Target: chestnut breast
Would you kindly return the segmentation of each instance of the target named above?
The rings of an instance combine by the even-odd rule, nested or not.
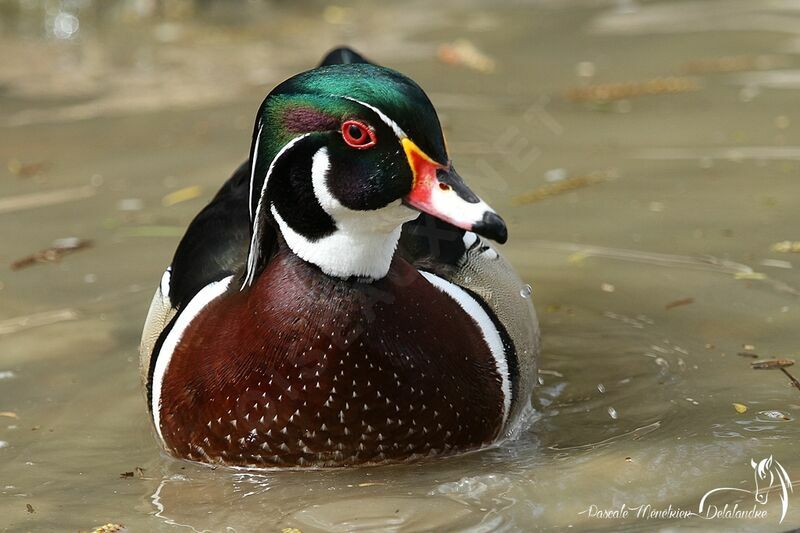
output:
[[[225,294],[208,304],[186,329],[173,354],[163,379],[160,413],[162,435],[169,450],[176,455],[201,461],[254,466],[332,466],[390,461],[468,450],[493,441],[502,427],[503,395],[497,364],[478,325],[451,297],[437,289],[405,261],[396,257],[387,277],[372,283],[330,278],[283,249],[272,259],[251,289],[239,293],[235,283]]]

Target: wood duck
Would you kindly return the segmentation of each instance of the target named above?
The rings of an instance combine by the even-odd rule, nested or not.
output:
[[[282,82],[266,97],[257,114],[249,157],[190,224],[152,300],[141,341],[141,366],[150,413],[160,442],[170,454],[195,461],[246,467],[316,467],[395,462],[478,449],[508,436],[530,404],[539,347],[538,324],[525,286],[506,261],[482,237],[505,243],[508,234],[502,218],[467,187],[450,162],[438,117],[428,97],[416,83],[397,72],[370,63],[349,48],[332,51],[318,67]]]

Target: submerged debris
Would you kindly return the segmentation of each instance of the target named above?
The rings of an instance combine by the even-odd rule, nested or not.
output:
[[[698,91],[701,87],[695,79],[683,77],[663,77],[639,82],[624,82],[596,84],[570,89],[565,93],[565,98],[570,101],[577,102],[606,102],[644,96],[682,93]]]
[[[90,530],[89,533],[123,533],[129,530],[122,524],[109,523],[104,525],[96,527]]]
[[[518,195],[512,198],[512,205],[519,206],[537,202],[547,198],[606,181],[609,177],[605,174],[596,173],[584,176],[578,176],[551,183],[529,192]]]
[[[141,467],[137,466],[133,471],[129,471],[120,473],[120,478],[124,479],[129,478],[133,478],[135,475],[139,479],[144,479],[144,473],[145,469]]]
[[[761,411],[758,413],[759,417],[757,418],[767,421],[790,421],[793,419],[786,414],[780,411],[774,410],[768,410],[766,411]]]
[[[459,39],[451,43],[445,43],[439,46],[437,53],[437,57],[440,62],[452,65],[461,65],[479,72],[486,73],[490,73],[494,71],[496,65],[495,60],[478,49],[471,41],[464,39]]]
[[[678,307],[692,304],[695,300],[691,297],[685,298],[673,301],[665,305],[665,310],[669,310]]]
[[[791,374],[786,368],[782,367],[780,369],[789,379],[793,386],[799,390],[800,390],[800,381]]]
[[[794,365],[795,361],[791,359],[772,359],[766,360],[752,362],[751,365],[753,369],[768,369],[781,368]]]
[[[11,265],[11,270],[17,270],[32,266],[38,263],[57,262],[64,256],[77,251],[89,248],[94,244],[89,240],[71,237],[54,241],[51,247],[41,250],[23,258],[15,261]]]
[[[23,163],[17,159],[13,159],[8,162],[7,167],[10,173],[21,178],[27,178],[39,175],[46,167],[46,163],[44,162]]]
[[[68,308],[61,309],[19,316],[0,321],[0,336],[14,333],[31,328],[49,325],[65,321],[76,320],[80,316],[74,309]],[[9,371],[0,372],[0,379],[7,379],[15,376],[13,372]]]
[[[0,198],[0,213],[7,213],[65,203],[85,199],[96,195],[96,188],[91,186],[82,186],[80,187],[54,190]]]
[[[693,60],[686,63],[679,68],[680,72],[687,74],[698,74],[739,72],[755,70],[768,70],[780,67],[786,65],[786,60],[780,56],[768,55],[741,55],[739,56],[726,56],[717,58]]]
[[[791,374],[786,368],[795,364],[793,359],[784,358],[782,359],[776,359],[757,361],[751,363],[751,367],[754,369],[778,369],[786,375],[792,385],[800,391],[800,381]]]

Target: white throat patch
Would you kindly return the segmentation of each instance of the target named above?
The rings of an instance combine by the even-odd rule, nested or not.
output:
[[[326,274],[340,278],[357,277],[380,279],[386,275],[399,240],[403,224],[420,216],[418,212],[404,205],[398,200],[380,209],[369,211],[352,210],[342,205],[331,193],[325,180],[330,167],[327,148],[323,147],[314,154],[312,165],[312,181],[314,193],[322,209],[332,217],[337,228],[331,235],[312,241],[292,229],[272,204],[271,212],[280,229],[287,244],[301,259],[316,265]]]

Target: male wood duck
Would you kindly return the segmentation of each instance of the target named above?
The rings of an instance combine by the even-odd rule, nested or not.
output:
[[[154,296],[141,339],[142,370],[151,416],[159,439],[170,454],[195,461],[249,467],[317,467],[394,462],[473,450],[497,441],[512,432],[521,414],[529,408],[539,346],[537,319],[522,281],[483,237],[504,243],[508,234],[502,218],[467,187],[450,162],[437,114],[422,88],[401,73],[369,63],[347,47],[331,51],[320,67],[295,76],[277,86],[263,101],[256,118],[249,161],[241,166],[189,226]]]

